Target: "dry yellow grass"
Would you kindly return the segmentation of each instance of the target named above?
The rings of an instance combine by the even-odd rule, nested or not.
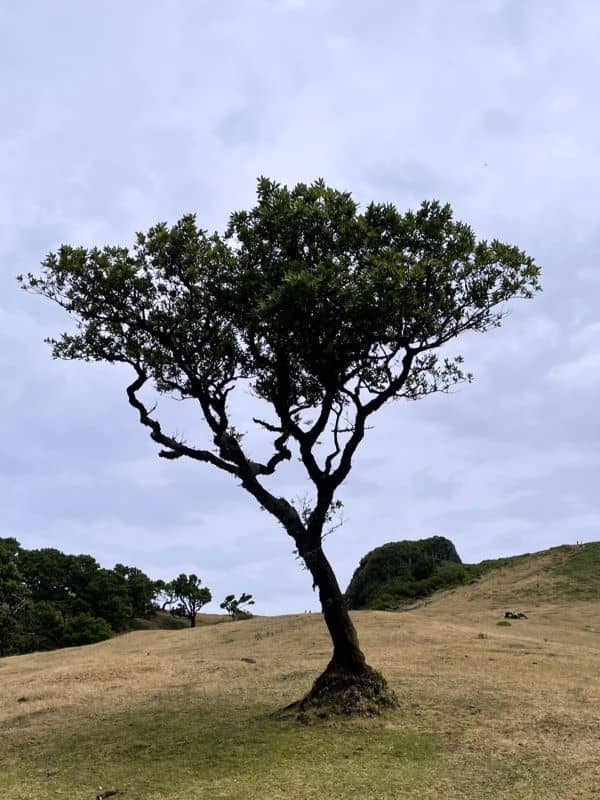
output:
[[[268,715],[305,692],[328,658],[330,647],[320,614],[263,618],[180,631],[141,631],[91,646],[0,660],[0,797],[10,800],[94,797],[96,786],[114,782],[124,798],[285,798],[299,800],[320,794],[333,798],[531,798],[593,798],[600,792],[600,602],[543,602],[539,593],[527,594],[526,587],[546,580],[539,567],[529,561],[506,573],[492,572],[477,584],[448,592],[421,608],[405,613],[357,612],[353,615],[370,662],[384,672],[401,699],[401,707],[377,720],[331,720],[306,727]],[[499,628],[505,601],[528,613],[530,619]]]

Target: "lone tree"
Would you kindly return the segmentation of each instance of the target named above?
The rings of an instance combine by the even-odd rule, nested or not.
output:
[[[431,201],[401,215],[392,204],[370,204],[361,214],[350,194],[327,187],[322,180],[289,188],[261,177],[254,209],[232,213],[224,236],[199,229],[194,215],[183,216],[172,228],[163,222],[138,235],[133,249],[117,246],[99,249],[65,246],[45,257],[40,274],[18,277],[24,287],[61,305],[76,320],[76,331],[50,340],[55,358],[130,364],[136,377],[127,388],[128,399],[165,459],[187,458],[209,464],[232,476],[282,525],[313,578],[333,645],[333,656],[308,698],[354,686],[384,691],[384,681],[366,662],[334,572],[322,548],[323,533],[338,489],[347,476],[371,418],[387,401],[403,398],[414,400],[448,389],[471,376],[463,372],[461,356],[449,357],[441,348],[468,331],[483,332],[500,324],[507,299],[532,297],[538,287],[539,267],[519,248],[496,241],[477,241],[470,226],[454,220],[450,206]],[[139,393],[149,382],[159,392],[194,401],[210,436],[208,446],[195,445],[167,431]],[[269,457],[257,461],[231,420],[233,390],[250,391],[264,402],[265,412],[251,421],[274,438]],[[300,456],[312,488],[312,505],[301,507],[268,488],[269,478],[294,454]]]
[[[187,575],[182,573],[175,579],[166,585],[166,591],[169,596],[168,604],[176,606],[172,609],[172,613],[188,618],[193,629],[196,625],[196,618],[198,613],[203,606],[211,601],[212,597],[210,590],[206,587],[201,587],[201,580],[194,574]]]
[[[242,605],[254,605],[255,602],[252,595],[247,593],[242,593],[239,598],[236,598],[234,594],[230,594],[225,597],[224,601],[220,604],[220,608],[225,610],[228,615],[234,619],[245,619],[250,617],[253,615],[246,609],[241,608]]]

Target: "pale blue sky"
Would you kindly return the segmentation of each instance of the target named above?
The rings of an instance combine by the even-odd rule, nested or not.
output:
[[[45,253],[60,244],[129,244],[135,231],[194,210],[203,227],[223,229],[230,211],[251,205],[259,173],[289,183],[321,177],[362,202],[392,200],[402,211],[432,196],[446,202],[483,237],[497,237],[523,247],[542,266],[544,292],[532,302],[516,304],[500,330],[464,341],[460,348],[477,380],[452,396],[390,406],[375,423],[343,493],[345,526],[327,540],[327,547],[344,587],[362,554],[387,540],[449,535],[465,561],[533,550],[579,539],[600,539],[598,391],[600,387],[600,244],[598,203],[600,120],[598,105],[600,11],[594,2],[394,2],[247,0],[211,2],[0,2],[0,498],[0,535],[14,535],[27,547],[55,546],[70,552],[90,552],[108,567],[118,561],[138,565],[156,577],[198,571],[218,599],[229,591],[254,593],[259,614],[316,608],[308,577],[292,556],[292,543],[231,479],[202,465],[162,462],[123,395],[128,376],[123,369],[53,361],[42,339],[67,325],[59,310],[18,290],[14,275],[35,268]],[[277,485],[293,497],[303,490],[295,469]]]

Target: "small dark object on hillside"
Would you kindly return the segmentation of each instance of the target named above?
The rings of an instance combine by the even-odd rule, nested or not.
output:
[[[104,800],[107,798],[114,796],[118,794],[118,789],[107,789],[105,790],[101,790],[96,796],[96,800]]]
[[[522,612],[514,612],[508,611],[506,612],[505,613],[505,619],[528,619],[527,615]]]
[[[241,659],[240,660],[247,663],[254,664],[256,663],[256,660],[252,658],[246,657],[241,657]]]

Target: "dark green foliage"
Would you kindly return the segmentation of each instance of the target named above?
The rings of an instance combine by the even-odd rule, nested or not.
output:
[[[201,587],[201,581],[196,574],[187,575],[182,573],[175,579],[166,585],[165,592],[169,598],[166,604],[171,606],[171,613],[176,615],[189,618],[191,627],[195,627],[197,614],[204,605],[211,601],[212,597],[210,590],[206,587]]]
[[[281,380],[281,358],[285,356],[292,403],[319,403],[326,386],[346,405],[342,389],[351,374],[378,391],[389,385],[391,361],[375,357],[379,348],[395,353],[414,344],[414,369],[402,384],[404,396],[414,397],[464,378],[455,361],[440,362],[428,353],[466,330],[484,330],[500,323],[502,302],[514,296],[531,297],[538,287],[539,268],[519,248],[498,242],[477,241],[470,227],[453,219],[451,206],[425,201],[416,212],[399,213],[391,204],[370,204],[362,214],[350,194],[326,186],[322,180],[289,189],[262,177],[258,183],[258,203],[252,210],[233,213],[224,237],[198,229],[194,215],[184,216],[172,229],[162,222],[138,237],[134,249],[116,246],[89,249],[64,245],[45,259],[41,275],[19,278],[25,287],[58,302],[79,321],[78,334],[65,334],[53,344],[56,357],[129,363],[154,380],[159,390],[195,396],[243,375],[250,377],[257,395],[275,403]]]
[[[124,630],[132,614],[132,604],[127,581],[122,575],[112,570],[102,569],[92,556],[85,555],[71,556],[53,548],[45,548],[38,550],[21,550],[18,556],[18,565],[33,601],[50,603],[61,613],[63,620],[83,612],[105,619],[115,631]]]
[[[224,236],[200,229],[193,214],[185,215],[172,228],[163,222],[136,236],[134,247],[110,246],[89,249],[64,245],[46,257],[39,275],[18,276],[23,288],[52,300],[71,314],[77,329],[52,341],[54,357],[129,364],[137,376],[127,389],[128,399],[166,459],[186,457],[211,464],[240,479],[243,487],[284,526],[294,539],[300,556],[320,539],[339,486],[347,477],[371,416],[392,398],[418,399],[471,378],[462,371],[462,357],[438,356],[441,348],[467,331],[483,332],[501,324],[507,299],[531,297],[539,288],[539,267],[521,249],[495,240],[477,240],[470,226],[455,220],[450,206],[434,201],[423,202],[417,211],[400,212],[391,204],[371,203],[361,212],[349,193],[327,187],[322,180],[289,188],[260,177],[255,207],[232,214]],[[149,382],[160,392],[195,400],[215,446],[208,450],[190,446],[179,436],[168,435],[137,394]],[[272,456],[262,464],[243,449],[243,434],[231,424],[228,403],[238,383],[271,405],[276,421],[252,420],[275,436]],[[258,479],[291,458],[294,444],[318,493],[318,501],[304,513],[287,500],[273,496]]]
[[[65,626],[62,616],[54,604],[48,601],[33,602],[27,607],[23,622],[23,630],[26,637],[26,651],[51,650],[62,645]]]
[[[87,611],[95,617],[100,617],[108,623],[114,631],[122,631],[126,629],[129,621],[133,615],[128,583],[122,575],[112,570],[98,569],[84,589],[82,595],[82,599]]]
[[[25,645],[25,639],[23,625],[28,604],[30,600],[30,593],[23,580],[23,576],[19,572],[16,560],[19,549],[19,543],[13,538],[0,539],[0,657],[21,651]]]
[[[155,602],[157,594],[164,588],[164,582],[160,581],[154,581],[147,576],[143,571],[135,567],[126,566],[118,563],[114,568],[114,572],[124,577],[127,583],[129,597],[132,607],[132,617],[147,618],[153,615],[155,608]]]
[[[92,556],[84,554],[67,556],[68,562],[68,572],[69,592],[78,597],[81,597],[92,579],[97,573],[100,568],[99,564]]]
[[[17,564],[34,602],[47,602],[52,604],[60,613],[64,621],[68,616],[94,610],[86,594],[89,590],[89,586],[100,570],[98,562],[90,555],[68,555],[54,548],[44,548],[36,550],[21,549],[17,555]]]
[[[21,548],[18,540],[12,537],[4,538],[0,537],[0,558],[5,559],[5,564],[9,561],[13,562],[16,558]]]
[[[112,631],[110,626],[106,620],[93,616],[88,613],[84,613],[71,617],[65,624],[61,644],[66,647],[83,645],[95,643],[111,637]]]
[[[394,608],[429,595],[434,591],[462,584],[470,580],[468,569],[462,564],[452,542],[444,537],[434,536],[424,540],[392,542],[375,549],[363,557],[348,586],[345,596],[350,609],[375,608],[383,609]]]
[[[15,539],[1,539],[0,544],[0,656],[99,641],[111,635],[112,630],[107,620],[98,618],[86,612],[81,613],[81,608],[88,608],[92,599],[98,607],[104,603],[109,607],[111,601],[98,597],[101,588],[98,584],[90,591],[90,585],[103,573],[114,574],[107,570],[100,570],[94,559],[89,556],[68,556],[53,548],[29,551],[21,548]],[[109,581],[104,587],[105,592],[112,588]],[[86,583],[86,576],[91,576],[90,583]]]
[[[114,570],[103,569],[93,557],[88,555],[67,555],[54,548],[31,550],[22,549],[16,539],[0,539],[0,656],[43,650],[74,644],[82,644],[106,638],[114,633],[135,628],[134,617],[136,613],[148,620],[156,611],[153,603],[162,582],[154,582],[139,569],[117,565]]]
[[[234,619],[247,619],[252,617],[252,614],[246,609],[241,608],[242,605],[253,605],[254,601],[252,594],[242,593],[237,600],[234,594],[228,595],[220,605],[220,608],[225,610],[228,615]]]
[[[36,550],[20,550],[18,554],[18,567],[34,601],[50,602],[65,615],[71,610],[74,599],[74,593],[71,589],[71,562],[69,556],[54,548],[45,548]]]

